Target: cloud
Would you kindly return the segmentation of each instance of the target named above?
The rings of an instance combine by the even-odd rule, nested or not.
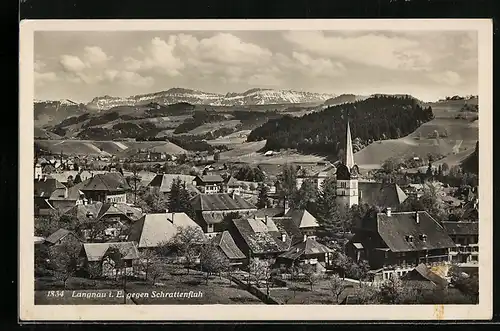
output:
[[[75,73],[80,72],[87,68],[87,66],[78,56],[70,55],[61,55],[60,59],[60,63],[63,68],[65,72]]]
[[[431,57],[424,51],[419,48],[419,42],[398,36],[388,36],[372,33],[363,35],[349,36],[326,36],[322,31],[291,31],[284,34],[284,38],[293,45],[298,48],[323,57],[333,57],[366,65],[380,67],[393,70],[417,70],[426,69],[431,61]]]
[[[429,74],[429,77],[436,82],[440,84],[442,84],[450,86],[455,86],[460,84],[463,80],[460,75],[456,72],[452,71],[448,71],[440,73]]]
[[[104,72],[104,77],[107,81],[136,86],[143,87],[148,87],[154,85],[154,79],[151,77],[144,77],[137,73],[129,71],[120,71],[112,69],[109,69]]]
[[[167,42],[158,37],[153,38],[147,48],[143,49],[141,53],[146,56],[142,59],[138,59],[129,56],[124,58],[125,66],[128,71],[136,71],[141,72],[156,71],[165,75],[172,77],[180,75],[180,72],[185,66],[182,60],[174,55],[173,52],[176,45],[176,38],[172,35]]]
[[[55,82],[59,80],[59,78],[56,74],[55,72],[43,72],[43,73],[35,71],[34,74],[35,84],[40,85],[45,85],[46,83]]]
[[[34,64],[34,68],[35,72],[39,72],[43,71],[43,69],[47,66],[46,63],[40,60],[35,60]]]
[[[87,66],[91,66],[93,64],[103,64],[112,59],[112,57],[108,56],[100,47],[94,46],[88,46],[84,48],[84,56],[87,61]]]
[[[346,70],[345,66],[340,62],[333,62],[329,59],[321,58],[313,58],[307,54],[297,52],[293,52],[292,55],[293,59],[299,64],[297,67],[302,70],[303,74],[308,74],[315,77],[324,76],[328,77],[332,76],[336,76],[344,74]]]

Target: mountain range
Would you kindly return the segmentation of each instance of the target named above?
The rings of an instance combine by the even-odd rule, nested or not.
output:
[[[334,94],[318,93],[299,91],[285,90],[263,89],[259,88],[251,89],[242,93],[234,93],[220,94],[189,89],[181,88],[173,88],[168,90],[154,93],[123,97],[104,96],[95,98],[86,105],[89,109],[102,110],[109,109],[118,106],[131,106],[140,105],[152,102],[165,105],[184,102],[196,105],[227,106],[239,106],[262,105],[296,103],[321,103],[335,96]]]

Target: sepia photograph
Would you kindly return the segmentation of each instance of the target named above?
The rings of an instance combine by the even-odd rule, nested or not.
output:
[[[492,65],[490,20],[366,21],[361,20],[319,21],[187,21],[172,22],[28,21],[21,25],[21,196],[20,269],[21,314],[38,319],[253,319],[264,313],[267,319],[478,319],[491,317],[492,256],[491,169]],[[359,307],[375,309],[359,317]]]

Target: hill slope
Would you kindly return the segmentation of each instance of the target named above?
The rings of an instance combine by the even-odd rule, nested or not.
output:
[[[329,107],[325,110],[309,114],[298,118],[288,116],[275,120],[271,120],[252,131],[248,137],[248,141],[267,140],[266,148],[275,150],[290,148],[306,153],[327,154],[337,156],[345,142],[346,122],[349,117],[352,136],[365,143],[370,141],[404,136],[412,132],[423,123],[429,121],[433,116],[431,107],[422,108],[415,98],[396,96],[374,96],[362,101]]]
[[[52,125],[57,124],[69,117],[74,116],[79,116],[88,112],[88,110],[84,104],[80,104],[73,102],[69,100],[62,100],[58,101],[38,101],[34,102],[34,121],[35,127],[42,127],[48,125]]]

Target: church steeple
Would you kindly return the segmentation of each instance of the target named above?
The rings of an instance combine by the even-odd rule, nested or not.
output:
[[[347,123],[347,136],[346,141],[345,160],[345,164],[350,170],[355,165],[354,160],[354,156],[352,142],[349,121]]]

